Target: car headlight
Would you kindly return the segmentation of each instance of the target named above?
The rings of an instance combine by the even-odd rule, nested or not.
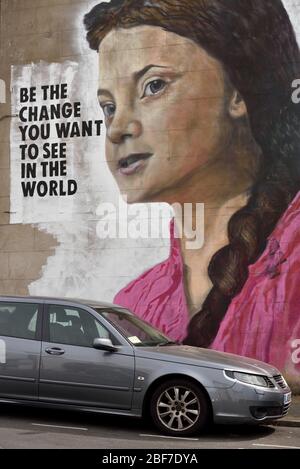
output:
[[[267,377],[259,375],[245,373],[241,372],[229,371],[225,371],[225,373],[229,378],[234,379],[241,382],[252,385],[264,387],[269,387],[269,380]]]

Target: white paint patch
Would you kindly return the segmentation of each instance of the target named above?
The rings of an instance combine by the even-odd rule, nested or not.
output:
[[[10,223],[33,223],[63,221],[71,220],[75,209],[75,197],[56,197],[50,196],[40,197],[36,194],[32,197],[24,197],[21,185],[21,155],[20,144],[37,144],[40,154],[37,160],[31,160],[26,157],[26,162],[37,163],[38,172],[37,181],[41,180],[41,167],[39,163],[42,159],[42,147],[45,140],[40,139],[22,141],[20,127],[36,125],[39,127],[49,121],[36,122],[36,121],[24,123],[16,116],[12,121],[10,138],[11,144],[11,212]],[[12,115],[18,115],[22,107],[31,107],[36,106],[40,109],[42,105],[62,104],[65,100],[42,100],[41,85],[68,83],[68,101],[76,101],[77,89],[76,77],[78,73],[78,64],[68,61],[63,64],[41,62],[25,66],[12,66],[12,82],[13,86],[12,101]],[[76,159],[76,151],[77,143],[76,139],[68,139],[67,144],[67,168],[68,176],[58,179],[76,178],[78,171],[78,167]],[[20,88],[36,87],[37,93],[36,101],[31,103],[20,103]],[[54,131],[54,122],[65,122],[61,120],[50,121],[51,129],[51,135],[47,142],[56,143],[60,142]]]
[[[33,295],[42,295],[78,297],[110,301],[121,288],[148,268],[167,257],[169,249],[169,241],[145,239],[138,240],[98,239],[96,229],[99,218],[96,213],[100,202],[113,202],[117,206],[119,192],[105,161],[105,133],[100,137],[69,139],[68,144],[68,174],[78,182],[78,194],[69,198],[24,198],[21,192],[20,179],[20,145],[19,118],[14,118],[11,131],[11,223],[35,224],[39,229],[53,236],[57,241],[57,247],[53,256],[49,257],[42,269],[42,277],[29,285],[29,292]],[[82,119],[93,120],[102,118],[97,99],[97,55],[94,53],[79,57],[77,62],[69,62],[50,64],[45,62],[13,67],[12,73],[13,101],[14,113],[19,109],[18,92],[21,86],[39,86],[43,84],[68,83],[70,101],[82,102]],[[41,147],[42,141],[35,141]]]
[[[300,5],[298,0],[282,0],[285,7],[288,13],[294,28],[297,38],[299,44],[300,46]]]

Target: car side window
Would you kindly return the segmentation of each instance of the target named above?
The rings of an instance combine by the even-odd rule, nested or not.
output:
[[[73,308],[62,306],[50,305],[48,311],[49,341],[53,343],[57,343],[69,345],[92,347],[94,339],[99,338],[111,338],[113,340],[109,331],[101,324],[88,312],[79,308]]]
[[[34,340],[36,336],[38,312],[39,306],[38,304],[23,303],[19,302],[15,303],[5,302],[7,303],[0,303],[0,335],[4,336]]]

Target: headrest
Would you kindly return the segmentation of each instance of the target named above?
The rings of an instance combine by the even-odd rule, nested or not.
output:
[[[71,319],[70,318],[66,313],[65,310],[61,307],[52,307],[50,310],[51,314],[55,313],[56,315],[56,322],[67,322]]]
[[[76,316],[69,316],[69,320],[70,318],[73,326],[74,325],[81,326],[82,324],[80,318]]]

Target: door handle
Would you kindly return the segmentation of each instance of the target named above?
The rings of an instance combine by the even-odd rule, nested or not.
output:
[[[51,355],[63,355],[65,352],[66,351],[62,349],[57,347],[52,347],[54,348],[48,348],[44,351],[47,353]]]

